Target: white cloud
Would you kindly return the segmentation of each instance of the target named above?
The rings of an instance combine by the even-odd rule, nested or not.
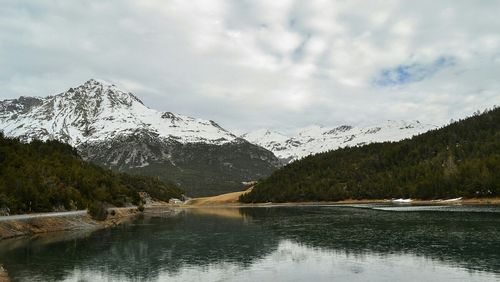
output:
[[[500,84],[497,79],[500,72],[500,36],[498,32],[500,3],[496,1],[353,1],[254,1],[110,0],[68,1],[36,0],[1,1],[0,11],[0,97],[11,98],[23,95],[48,95],[63,91],[92,77],[111,80],[142,98],[146,104],[156,108],[216,120],[227,127],[248,129],[265,127],[292,128],[315,124],[371,123],[387,119],[419,119],[440,123],[469,114],[475,110],[500,104]],[[410,75],[418,76],[387,87],[372,83],[386,70],[394,70],[410,65]],[[435,61],[443,57],[454,58],[454,64],[438,70],[431,70]]]

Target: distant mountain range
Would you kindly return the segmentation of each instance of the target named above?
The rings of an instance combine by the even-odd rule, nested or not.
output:
[[[430,124],[425,124],[418,121],[388,121],[385,123],[377,126],[361,127],[356,127],[345,125],[334,127],[312,126],[299,130],[297,134],[293,136],[287,136],[275,131],[265,129],[254,131],[240,136],[252,143],[263,147],[273,152],[279,158],[287,162],[293,161],[309,155],[345,147],[359,146],[371,143],[390,141],[397,141],[417,135],[438,127]]]
[[[119,171],[156,177],[179,185],[191,196],[213,195],[243,189],[243,182],[265,178],[282,165],[309,155],[348,146],[356,146],[374,142],[397,141],[435,128],[435,126],[418,122],[391,121],[379,126],[365,127],[340,126],[336,127],[313,126],[300,130],[295,136],[287,136],[270,130],[260,130],[238,136],[220,126],[215,122],[151,109],[133,94],[118,89],[115,85],[99,80],[91,79],[83,84],[56,95],[45,97],[21,97],[17,99],[0,101],[0,129],[6,136],[17,137],[25,143],[35,139],[46,140],[58,140],[74,146],[83,158],[105,167]]]
[[[242,181],[249,181],[265,177],[281,164],[271,152],[252,144],[224,129],[213,121],[198,119],[166,112],[157,111],[149,108],[133,94],[122,91],[112,84],[92,79],[82,85],[56,95],[43,98],[31,97],[21,97],[17,99],[0,101],[0,128],[6,136],[17,137],[26,142],[36,139],[44,140],[53,139],[65,142],[77,148],[80,154],[86,159],[106,167],[121,171],[138,174],[157,176],[164,180],[177,183],[190,195],[212,195],[242,189]]]
[[[330,201],[350,199],[375,199],[412,198],[428,200],[447,199],[462,197],[469,198],[491,198],[500,196],[500,119],[500,108],[494,108],[412,138],[396,142],[375,143],[364,146],[345,148],[306,157],[277,170],[268,178],[260,182],[248,193],[241,196],[240,200],[247,202]]]

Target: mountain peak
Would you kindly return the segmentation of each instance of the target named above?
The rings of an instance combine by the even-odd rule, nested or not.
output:
[[[115,87],[117,86],[113,83],[109,82],[105,80],[99,79],[90,78],[90,79],[86,81],[83,85],[94,86],[111,87]]]
[[[110,82],[104,80],[96,79],[91,78],[82,84],[76,87],[73,87],[62,93],[55,96],[60,96],[63,98],[68,98],[70,97],[74,99],[85,100],[96,100],[96,99],[101,101],[105,99],[111,101],[112,106],[119,105],[125,106],[127,107],[131,106],[134,102],[138,102],[144,106],[144,103],[136,96],[129,92],[126,92],[120,89],[114,84]]]
[[[43,98],[21,98],[11,101],[0,102],[0,128],[9,136],[15,136],[27,141],[34,139],[57,139],[75,146],[88,142],[93,142],[121,136],[127,136],[139,133],[152,135],[182,143],[198,143],[221,144],[232,141],[237,137],[225,130],[213,121],[201,120],[166,112],[161,112],[148,108],[132,93],[123,91],[111,83],[102,80],[90,79],[83,84],[56,95]]]

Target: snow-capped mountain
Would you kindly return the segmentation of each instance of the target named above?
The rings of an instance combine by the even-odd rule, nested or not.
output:
[[[165,180],[177,182],[191,195],[208,195],[239,190],[242,181],[254,180],[267,176],[281,163],[270,151],[247,142],[221,127],[213,121],[193,118],[168,112],[162,112],[147,107],[133,94],[118,89],[115,85],[98,80],[91,79],[82,85],[59,94],[42,98],[32,97],[21,97],[17,99],[0,101],[0,130],[7,136],[17,137],[26,142],[36,139],[45,140],[58,140],[69,144],[77,148],[83,158],[113,169],[134,173],[157,176]]]
[[[336,149],[349,146],[357,146],[375,142],[397,141],[417,135],[438,127],[430,124],[425,124],[418,121],[388,121],[380,126],[360,127],[356,127],[345,125],[334,127],[312,126],[298,130],[297,134],[291,136],[287,136],[277,132],[264,129],[255,131],[242,135],[241,137],[252,143],[263,147],[273,152],[279,158],[286,161],[291,161],[299,159],[309,155]]]
[[[148,108],[136,97],[132,94],[121,91],[115,85],[92,79],[82,85],[57,95],[44,98],[36,98],[22,97],[18,99],[0,102],[0,126],[6,135],[19,137],[27,142],[33,139],[52,139],[61,140],[71,145],[76,146],[86,143],[106,140],[120,136],[133,134],[139,131],[145,131],[160,138],[167,138],[183,143],[195,143],[200,142],[218,145],[235,140],[236,136],[220,127],[215,122],[178,115],[168,112],[161,112]]]

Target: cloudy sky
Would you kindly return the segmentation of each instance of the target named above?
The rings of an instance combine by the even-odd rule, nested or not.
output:
[[[500,0],[460,1],[456,0],[404,1],[294,1],[288,0],[272,1],[99,0],[0,0],[0,99],[13,98],[23,95],[45,96],[58,93],[92,78],[111,81],[125,90],[133,92],[152,108],[215,120],[228,129],[250,130],[260,128],[271,128],[286,131],[312,124],[334,125],[347,124],[373,124],[389,119],[414,119],[439,124],[468,115],[476,110],[500,104]]]

